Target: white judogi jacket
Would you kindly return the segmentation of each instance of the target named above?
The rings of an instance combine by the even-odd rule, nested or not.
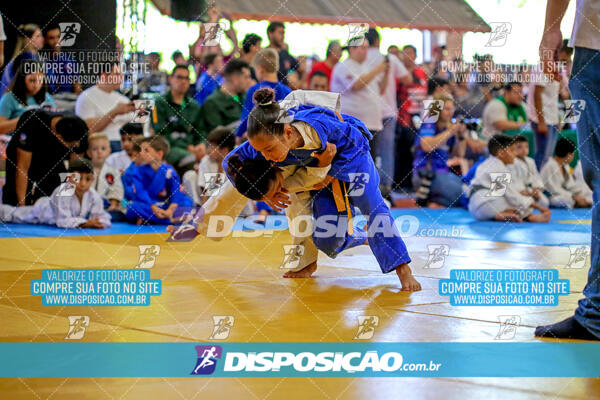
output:
[[[121,202],[124,196],[124,190],[121,178],[121,174],[117,169],[110,166],[105,162],[99,174],[94,174],[94,181],[91,187],[99,194],[102,199],[110,200],[113,199]]]
[[[122,175],[127,168],[128,168],[132,161],[127,154],[125,150],[123,150],[118,152],[110,154],[106,159],[105,164],[115,169]]]
[[[574,207],[575,203],[573,196],[575,194],[581,194],[582,189],[578,183],[573,178],[570,173],[568,165],[559,165],[555,158],[551,157],[543,166],[541,172],[541,176],[547,190],[550,194],[550,204],[555,207],[565,207],[570,209]]]
[[[530,190],[536,188],[543,189],[544,185],[533,158],[527,157],[523,160],[517,157],[515,157],[514,163],[507,166],[512,175],[513,182],[518,185],[522,184],[523,188],[519,190],[525,189]]]
[[[582,166],[581,160],[579,160],[575,168],[573,173],[573,177],[577,184],[579,185],[581,192],[580,194],[586,198],[589,202],[593,202],[593,192],[591,188],[587,184],[584,179],[583,175]]]
[[[67,193],[69,183],[64,183],[55,189],[50,197],[43,197],[37,200],[33,206],[12,207],[12,211],[5,208],[11,206],[4,206],[3,219],[7,222],[22,223],[55,225],[61,228],[75,228],[92,218],[99,218],[106,228],[111,226],[111,216],[103,209],[103,202],[101,198],[95,190],[91,188],[83,195],[81,203],[75,194],[67,195],[62,195]]]

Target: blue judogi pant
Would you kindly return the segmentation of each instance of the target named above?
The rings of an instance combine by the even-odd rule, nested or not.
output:
[[[591,253],[591,264],[588,276],[588,281],[583,292],[585,298],[581,299],[575,312],[575,319],[589,331],[600,339],[600,210],[598,206],[600,199],[600,73],[600,51],[576,47],[571,77],[569,84],[573,100],[585,100],[585,108],[581,113],[580,119],[576,122],[577,126],[578,147],[583,170],[584,179],[593,190]]]
[[[404,243],[395,225],[389,209],[386,205],[379,189],[379,176],[373,162],[370,158],[366,164],[364,173],[368,174],[368,181],[360,185],[338,181],[342,193],[346,195],[343,199],[337,198],[338,203],[343,200],[347,206],[345,210],[340,210],[336,204],[335,187],[338,183],[334,181],[328,187],[313,193],[313,214],[315,221],[315,228],[313,234],[314,245],[329,256],[334,257],[344,250],[364,243],[368,238],[368,243],[380,266],[382,272],[387,273],[394,270],[399,265],[411,261]],[[356,227],[348,228],[354,216],[354,208],[358,209],[368,219],[367,230]],[[333,219],[337,220],[337,229],[327,229]],[[325,218],[329,219],[327,224],[321,223]]]

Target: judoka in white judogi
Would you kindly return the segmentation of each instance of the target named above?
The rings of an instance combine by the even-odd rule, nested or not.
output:
[[[583,195],[583,188],[573,178],[570,173],[568,165],[559,165],[555,158],[551,157],[543,166],[540,174],[546,189],[550,194],[549,200],[552,207],[565,208],[571,209],[576,205],[572,195]],[[591,203],[591,196],[589,200]]]
[[[64,196],[64,186],[70,183],[64,183],[55,189],[50,197],[42,197],[36,201],[35,205],[29,206],[15,207],[7,205],[1,205],[0,217],[3,222],[55,225],[61,228],[76,228],[87,221],[92,218],[98,218],[106,228],[111,226],[111,216],[104,210],[102,199],[94,189],[92,188],[85,192],[82,198],[81,203],[75,194]]]
[[[549,198],[543,193],[544,189],[544,185],[539,172],[538,171],[534,159],[530,157],[526,157],[523,159],[515,157],[513,164],[506,165],[511,173],[511,177],[512,179],[511,184],[515,185],[518,192],[525,190],[529,192],[533,191],[534,189],[538,189],[539,196],[538,200],[534,199],[536,203],[544,207],[549,207]]]
[[[513,184],[512,174],[508,167],[499,159],[491,155],[483,163],[478,166],[475,176],[472,181],[470,187],[469,211],[478,220],[487,220],[494,219],[497,214],[509,209],[513,209],[523,219],[529,216],[533,211],[531,205],[535,202],[532,197],[522,195],[519,191],[519,184]]]
[[[94,174],[94,179],[92,187],[100,196],[104,200],[108,201],[113,200],[117,200],[120,204],[124,196],[124,190],[120,172],[115,168],[110,166],[105,162],[98,174]]]
[[[584,179],[583,175],[582,166],[581,160],[579,160],[573,172],[573,177],[575,181],[579,186],[581,190],[581,194],[585,199],[591,203],[593,203],[593,192],[591,188],[587,184]]]

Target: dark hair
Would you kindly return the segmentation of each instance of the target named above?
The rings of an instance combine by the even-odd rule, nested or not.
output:
[[[180,65],[176,65],[171,72],[171,76],[173,76],[178,69],[183,69],[187,71],[189,74],[189,67],[188,65],[184,65],[178,64]]]
[[[317,70],[313,72],[310,78],[310,81],[312,81],[312,80],[315,76],[319,77],[323,77],[329,80],[329,78],[326,73],[322,72],[324,71]]]
[[[228,62],[227,63],[224,68],[223,75],[226,77],[236,74],[238,74],[242,73],[243,69],[249,69],[249,65],[246,61],[239,59],[233,59]]]
[[[49,31],[55,30],[59,30],[60,32],[60,26],[56,23],[49,23],[48,25],[44,26],[42,32],[44,37],[46,37]]]
[[[379,34],[375,28],[368,28],[370,29],[366,32],[365,37],[369,44],[369,46],[372,46],[376,44],[377,40],[379,40],[380,37]]]
[[[408,44],[409,45],[405,45],[402,49],[403,50],[409,49],[409,48],[413,50],[415,53],[415,55],[417,51],[415,46]]]
[[[127,134],[132,135],[143,135],[143,125],[140,123],[129,122],[120,127],[119,134],[122,136]]]
[[[269,88],[261,88],[254,93],[253,98],[256,104],[248,116],[247,127],[247,133],[249,138],[254,136],[260,132],[264,132],[270,135],[281,135],[283,132],[284,124],[280,122],[281,113],[281,109],[279,105],[275,100],[275,92]]]
[[[34,59],[29,59],[21,62],[13,78],[8,86],[8,92],[11,92],[18,101],[24,105],[27,105],[27,98],[26,77],[34,73],[39,73],[44,74],[44,69],[42,63]],[[45,101],[47,89],[47,84],[43,76],[44,81],[40,89],[33,97],[38,105]]]
[[[571,56],[572,55],[574,50],[572,46],[571,48],[569,45],[569,39],[563,39],[561,49],[560,47],[560,51],[564,52],[569,56]]]
[[[496,156],[500,150],[505,149],[512,145],[516,138],[506,135],[502,134],[498,134],[491,137],[488,143],[488,150],[491,155]]]
[[[444,78],[436,76],[428,80],[428,87],[427,94],[429,95],[433,94],[435,90],[439,87],[441,87],[449,84],[448,80]]]
[[[174,62],[175,60],[175,59],[179,57],[183,57],[183,53],[181,51],[177,50],[172,53],[171,58]]]
[[[267,29],[267,33],[272,33],[278,29],[278,28],[282,28],[285,29],[285,27],[283,23],[279,21],[273,21],[268,25]]]
[[[506,83],[506,85],[504,87],[505,91],[510,91],[512,90],[514,86],[522,87],[522,83],[518,81],[513,81]]]
[[[342,47],[339,41],[335,40],[331,41],[330,41],[327,47],[326,52],[326,57],[328,57],[333,51],[334,47],[336,47],[336,46],[341,48]]]
[[[56,131],[65,141],[69,142],[80,141],[83,139],[87,138],[89,131],[88,127],[84,120],[77,116],[73,115],[63,115],[57,122],[55,127]]]
[[[522,135],[516,135],[514,136],[513,137],[514,143],[528,142],[528,140],[526,136]]]
[[[262,159],[247,159],[242,161],[237,154],[229,156],[227,163],[227,172],[233,181],[234,185],[240,194],[252,200],[261,200],[270,189],[270,185],[276,178],[276,168],[266,160]]]
[[[257,44],[262,41],[262,39],[259,35],[252,33],[248,33],[244,38],[242,42],[242,48],[244,53],[248,53],[249,52],[251,47]]]
[[[235,146],[235,136],[231,130],[227,128],[223,127],[217,127],[210,132],[207,137],[207,142],[214,143],[220,148],[226,148],[232,151]]]
[[[555,147],[555,155],[559,157],[565,157],[569,154],[575,152],[576,148],[573,142],[565,137],[562,137],[558,139],[558,140]]]
[[[170,146],[167,140],[162,136],[154,136],[150,137],[145,137],[139,141],[140,147],[142,143],[147,143],[156,151],[162,151],[163,155],[162,159],[164,160],[167,156],[170,150]]]
[[[205,55],[203,59],[203,64],[208,65],[206,66],[213,64],[217,57],[221,55],[218,53],[209,53]]]
[[[148,57],[149,55],[149,57],[158,59],[159,61],[161,60],[161,56],[160,53],[156,52],[151,52],[147,54]]]
[[[94,171],[93,165],[90,160],[83,158],[78,158],[68,163],[70,164],[69,165],[68,172],[73,173],[71,172],[88,173],[93,173]]]

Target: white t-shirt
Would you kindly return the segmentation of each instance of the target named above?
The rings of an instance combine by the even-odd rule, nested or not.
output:
[[[75,107],[75,114],[83,119],[94,118],[98,118],[105,115],[119,103],[129,103],[130,99],[121,94],[116,91],[106,92],[100,89],[95,85],[85,90],[78,96]],[[135,117],[135,112],[123,114],[117,116],[101,131],[107,135],[109,140],[114,141],[120,141],[120,135],[119,130],[125,123],[132,122]]]
[[[382,116],[383,119],[397,116],[398,111],[397,98],[397,91],[396,80],[408,75],[408,71],[400,60],[394,54],[389,54],[388,57],[390,64],[390,69],[387,75],[388,82],[384,92],[379,99],[381,100]],[[382,62],[384,61],[384,57],[378,49],[374,48],[369,48],[367,55],[367,59],[366,63],[372,68],[374,68]]]
[[[528,117],[533,122],[538,123],[538,116],[535,107],[535,97],[534,95],[536,86],[543,86],[544,88],[541,95],[542,101],[542,111],[546,124],[551,125],[557,125],[559,121],[558,116],[558,102],[560,87],[560,82],[555,80],[551,81],[539,68],[535,68],[532,72],[531,77],[531,81],[529,85],[529,91],[526,109]]]
[[[110,154],[106,159],[105,164],[117,170],[122,175],[127,168],[128,168],[132,161],[127,154],[125,150],[123,150],[118,152]]]
[[[0,41],[6,41],[7,39],[6,35],[4,30],[3,23],[2,15],[0,13]]]
[[[351,90],[352,86],[358,81],[359,77],[371,71],[376,66],[371,66],[366,60],[361,64],[349,58],[343,62],[337,63],[333,69],[330,86],[330,90],[341,94],[341,105],[342,113],[348,114],[354,116],[362,121],[369,130],[378,131],[383,128],[380,96],[379,91],[379,83],[381,76],[376,77],[366,86],[359,90]]]
[[[494,99],[488,102],[483,111],[482,122],[482,135],[487,141],[493,136],[497,134],[501,134],[503,132],[495,128],[494,123],[498,121],[507,119],[507,108],[499,99]]]
[[[600,0],[577,0],[575,18],[572,35],[569,44],[572,48],[576,46],[597,50],[600,50]]]

